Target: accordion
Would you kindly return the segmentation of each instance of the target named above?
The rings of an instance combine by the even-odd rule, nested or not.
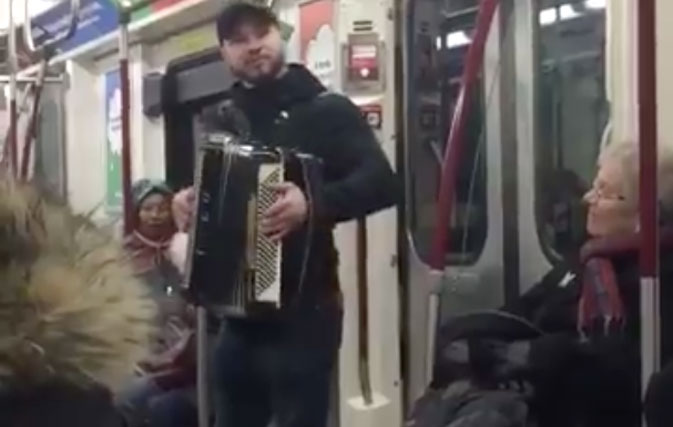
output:
[[[317,185],[315,177],[319,176],[320,163],[315,157],[297,152],[240,143],[241,139],[229,133],[209,133],[197,153],[195,176],[196,209],[191,231],[186,273],[191,294],[196,301],[218,317],[244,317],[283,308],[282,274],[283,244],[272,240],[258,230],[263,214],[278,198],[273,185],[287,181],[295,182],[303,189],[311,206],[312,183]],[[306,243],[306,258],[310,249],[310,234]],[[312,215],[309,211],[309,228]]]

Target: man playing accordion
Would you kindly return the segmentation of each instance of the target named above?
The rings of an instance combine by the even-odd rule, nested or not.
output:
[[[226,318],[221,331],[217,350],[215,372],[218,389],[216,405],[218,425],[229,427],[267,427],[272,419],[278,427],[320,427],[326,424],[331,374],[336,361],[341,338],[342,303],[337,272],[338,256],[331,233],[336,223],[364,216],[393,205],[396,198],[396,179],[373,133],[354,104],[345,97],[327,92],[324,86],[302,65],[286,64],[279,23],[272,11],[265,7],[242,3],[235,3],[226,7],[216,21],[223,59],[238,80],[229,91],[235,109],[243,113],[249,126],[250,139],[275,147],[309,154],[321,160],[321,183],[316,200],[307,196],[297,183],[288,181],[276,186],[277,201],[264,213],[260,232],[283,245],[281,288],[292,296],[274,316],[243,318]],[[175,196],[174,207],[178,219],[194,215],[195,190],[187,189]],[[309,221],[313,225],[310,235],[310,253],[305,261],[306,226]]]

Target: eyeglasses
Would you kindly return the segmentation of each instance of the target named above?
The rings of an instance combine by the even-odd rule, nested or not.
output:
[[[599,200],[622,201],[627,200],[623,195],[613,194],[606,194],[603,189],[594,187],[589,190],[585,196],[585,200],[589,201],[593,199]]]

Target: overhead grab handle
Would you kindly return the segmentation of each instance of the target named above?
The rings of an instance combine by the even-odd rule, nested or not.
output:
[[[39,46],[36,45],[32,32],[32,28],[29,11],[29,6],[30,0],[24,0],[25,12],[25,22],[23,34],[25,46],[31,53],[35,53],[39,50],[43,50],[51,48],[71,38],[76,32],[79,20],[81,0],[70,0],[71,8],[70,23],[66,31],[60,34],[56,34],[51,38],[46,40]]]

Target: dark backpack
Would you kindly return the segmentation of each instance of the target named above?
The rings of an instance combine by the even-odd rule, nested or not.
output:
[[[523,318],[501,311],[482,311],[456,317],[441,327],[437,335],[435,362],[431,387],[436,388],[444,388],[457,380],[467,380],[478,383],[486,387],[488,383],[492,387],[503,380],[514,380],[517,378],[499,378],[498,374],[516,371],[516,361],[510,360],[503,353],[510,346],[528,342],[542,336],[542,332],[532,324]]]
[[[508,360],[511,347],[540,337],[542,332],[525,319],[501,311],[485,311],[460,316],[452,319],[438,330],[433,377],[430,388],[415,404],[410,417],[406,423],[407,427],[527,427],[529,419],[526,388],[523,383],[516,383],[516,376],[501,375],[508,372],[516,372],[516,362]],[[511,386],[510,380],[515,386],[508,391],[501,388]]]
[[[446,389],[442,390],[431,389],[420,399],[415,403],[410,419],[406,422],[405,427],[526,427],[528,423],[528,410],[526,402],[522,394],[512,391],[490,390],[475,390],[467,383],[456,383]]]

